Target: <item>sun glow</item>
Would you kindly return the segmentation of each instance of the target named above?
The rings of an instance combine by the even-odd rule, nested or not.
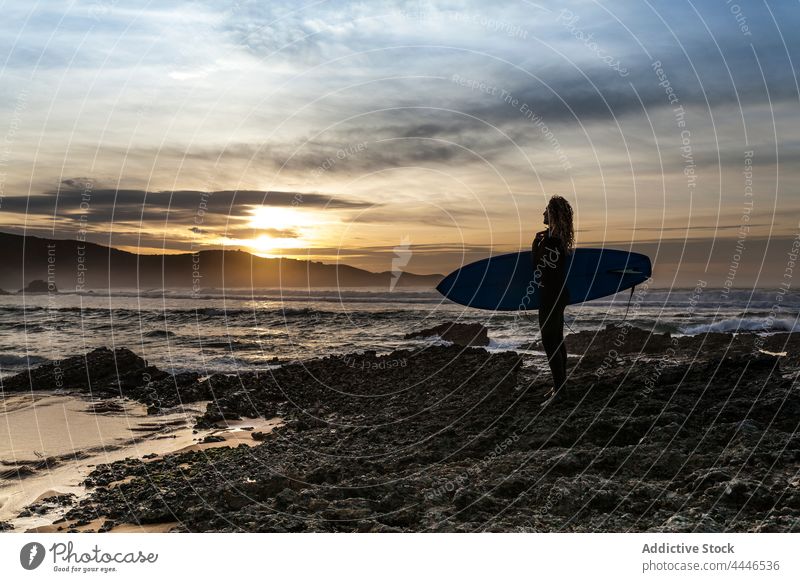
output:
[[[260,206],[252,209],[248,225],[255,229],[287,231],[298,228],[310,226],[314,221],[310,216],[293,208],[289,208],[265,206]]]
[[[245,217],[248,226],[254,230],[254,237],[246,239],[229,240],[227,244],[238,244],[249,247],[254,254],[262,256],[269,256],[278,253],[282,249],[300,248],[309,246],[311,237],[314,233],[312,227],[319,227],[322,222],[307,212],[302,212],[296,209],[270,206],[258,206],[251,210],[249,216]]]

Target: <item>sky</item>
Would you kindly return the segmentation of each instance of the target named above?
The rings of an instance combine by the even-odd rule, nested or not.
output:
[[[653,287],[694,286],[772,287],[786,281],[793,241],[800,233],[800,126],[798,81],[800,5],[795,2],[645,0],[641,2],[415,1],[411,2],[267,1],[130,2],[96,0],[76,2],[4,1],[0,39],[0,230],[59,238],[79,238],[147,254],[235,247],[262,255],[346,263],[376,271],[389,270],[399,256],[414,273],[446,273],[473,259],[529,248],[550,195],[566,196],[575,211],[576,246],[616,248],[648,253],[654,264]]]

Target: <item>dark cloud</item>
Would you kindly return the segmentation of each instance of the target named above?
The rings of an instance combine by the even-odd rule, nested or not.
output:
[[[292,207],[299,209],[360,209],[375,206],[374,202],[365,202],[317,193],[243,190],[238,191],[228,190],[207,192],[190,190],[152,192],[138,189],[121,189],[95,188],[91,180],[85,178],[65,179],[59,189],[34,196],[6,196],[3,200],[3,212],[71,220],[78,220],[84,214],[89,222],[98,223],[125,222],[147,223],[157,221],[181,224],[195,224],[198,217],[202,218],[204,224],[226,219],[245,217],[248,208],[261,206]]]
[[[629,77],[623,80],[595,67],[587,71],[563,67],[538,73],[539,81],[518,71],[498,70],[484,80],[498,89],[501,97],[484,95],[461,87],[460,108],[465,113],[498,126],[523,123],[533,114],[547,124],[608,121],[634,114],[643,115],[657,109],[668,109],[676,105],[669,102],[666,91],[649,62],[643,60],[637,67],[631,69]],[[702,76],[695,76],[688,64],[671,57],[661,63],[680,105],[714,109],[740,103],[744,106],[795,100],[799,97],[789,68],[778,69],[765,81],[761,79],[757,61],[752,60],[727,65],[738,67],[737,76],[732,79],[726,76],[722,61]],[[510,96],[507,102],[501,99],[504,91]]]
[[[447,210],[419,204],[410,204],[404,207],[391,209],[384,207],[379,207],[360,212],[351,218],[352,223],[394,225],[399,229],[401,224],[412,225],[425,225],[443,228],[457,228],[461,229],[474,228],[485,228],[489,218],[487,211],[476,204],[451,205]],[[474,219],[480,219],[484,218],[484,222],[475,226]]]
[[[460,133],[462,128],[458,126],[446,125],[438,123],[424,123],[412,125],[409,127],[396,127],[396,133],[403,137],[415,137],[430,138],[442,136],[451,136]]]
[[[719,230],[725,230],[738,229],[742,227],[742,224],[731,224],[727,225],[690,225],[678,227],[661,227],[657,226],[649,227],[633,227],[622,229],[624,230],[661,232],[674,231]],[[754,223],[746,223],[748,227],[770,226],[770,223]]]
[[[300,237],[300,233],[293,229],[280,229],[270,228],[268,229],[259,229],[259,234],[264,234],[269,236],[273,238],[296,238]]]

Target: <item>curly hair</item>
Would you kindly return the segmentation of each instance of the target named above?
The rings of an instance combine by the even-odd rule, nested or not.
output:
[[[551,231],[553,235],[561,238],[567,251],[572,252],[574,245],[574,237],[573,214],[571,206],[567,200],[561,196],[557,195],[553,195],[548,202],[547,209],[549,214]]]

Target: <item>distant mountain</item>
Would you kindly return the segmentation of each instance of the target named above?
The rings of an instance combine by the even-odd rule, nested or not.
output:
[[[0,270],[0,288],[17,291],[38,278],[64,291],[127,287],[148,288],[177,288],[288,287],[315,288],[324,287],[390,287],[393,275],[390,271],[375,273],[343,264],[326,264],[319,262],[278,258],[262,258],[239,250],[208,250],[192,253],[165,255],[140,255],[92,243],[73,240],[60,240],[4,233],[0,233],[0,247],[3,257],[3,266]],[[401,273],[395,287],[435,288],[443,275],[422,275]]]

